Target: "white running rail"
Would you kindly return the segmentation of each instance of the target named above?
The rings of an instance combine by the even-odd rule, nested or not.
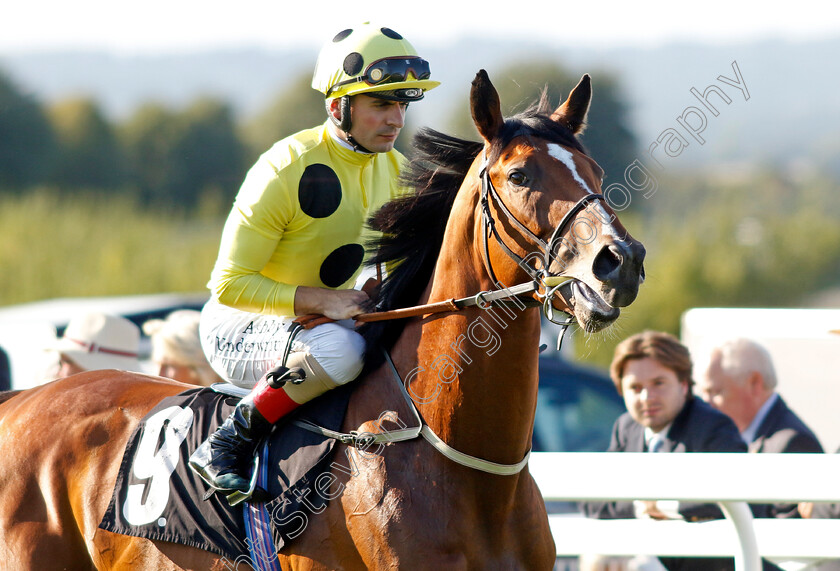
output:
[[[532,453],[528,468],[536,480],[546,501],[631,500],[668,500],[717,502],[728,519],[697,523],[681,521],[625,520],[600,520],[554,515],[549,518],[558,554],[734,556],[737,571],[761,571],[761,557],[767,558],[788,569],[802,568],[825,559],[840,558],[840,520],[753,519],[747,503],[840,502],[840,454],[743,454],[706,453],[676,454],[614,453]]]

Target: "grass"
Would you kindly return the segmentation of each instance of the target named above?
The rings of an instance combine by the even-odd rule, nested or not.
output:
[[[0,195],[0,306],[57,297],[125,295],[167,292],[190,292],[203,290],[215,259],[224,219],[218,215],[197,214],[188,216],[174,212],[146,210],[127,197],[89,194],[66,197],[48,189],[35,189],[20,196]]]

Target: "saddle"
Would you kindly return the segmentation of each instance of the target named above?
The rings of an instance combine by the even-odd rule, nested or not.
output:
[[[222,393],[210,388],[191,389],[162,401],[141,421],[128,441],[108,508],[99,527],[112,532],[155,540],[178,543],[213,552],[234,561],[250,554],[246,533],[253,508],[249,503],[233,507],[217,493],[204,500],[208,487],[187,465],[188,457],[227,417],[243,394],[229,386]],[[259,485],[267,491],[270,499],[260,509],[277,551],[302,533],[307,513],[317,513],[327,504],[328,496],[315,487],[321,474],[330,473],[337,439],[302,427],[309,424],[321,426],[328,432],[340,430],[352,390],[350,384],[333,390],[302,406],[293,414],[276,425],[265,444],[258,447],[260,452],[254,473],[264,475]]]

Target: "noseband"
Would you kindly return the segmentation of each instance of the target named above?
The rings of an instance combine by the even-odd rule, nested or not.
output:
[[[573,218],[591,202],[605,199],[603,195],[592,193],[585,195],[575,203],[563,217],[554,230],[548,242],[544,241],[520,221],[507,207],[494,186],[489,174],[489,167],[486,157],[480,171],[481,187],[480,199],[482,209],[484,261],[489,274],[495,285],[499,283],[492,266],[489,250],[489,238],[491,234],[506,254],[534,280],[536,293],[544,302],[543,307],[545,315],[550,321],[563,325],[569,325],[571,321],[559,322],[553,319],[553,307],[550,300],[561,286],[572,278],[563,274],[549,275],[549,268],[556,258],[555,248],[562,239],[563,230],[571,223]],[[542,252],[542,267],[538,269],[531,266],[505,243],[496,227],[496,222],[490,208],[491,197],[508,221],[518,228],[526,238],[534,242]]]

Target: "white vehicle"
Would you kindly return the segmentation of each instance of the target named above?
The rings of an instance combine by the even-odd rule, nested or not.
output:
[[[776,309],[754,308],[695,308],[685,312],[682,317],[681,333],[682,341],[694,355],[703,355],[711,344],[724,338],[741,337],[751,338],[766,347],[772,356],[778,377],[778,392],[799,417],[815,432],[826,452],[835,452],[840,446],[840,336],[840,309]]]
[[[57,355],[46,350],[63,331],[70,320],[77,316],[94,311],[124,316],[140,326],[149,319],[162,318],[177,309],[200,309],[209,297],[209,293],[174,294],[78,298],[61,298],[4,307],[0,307],[0,346],[6,353],[10,361],[12,389],[31,388],[51,379],[52,375],[57,369]],[[148,361],[150,343],[148,338],[141,334],[140,360],[147,372],[156,373]]]

